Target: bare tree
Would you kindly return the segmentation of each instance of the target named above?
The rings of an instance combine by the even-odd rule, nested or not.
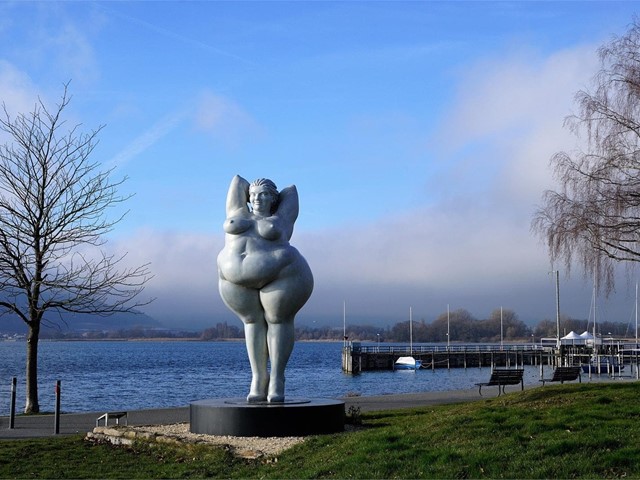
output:
[[[564,261],[568,271],[575,260],[583,267],[585,275],[593,276],[608,293],[614,286],[615,265],[621,261],[633,266],[640,258],[640,26],[636,18],[625,35],[614,38],[598,50],[601,66],[594,78],[594,87],[589,91],[579,91],[575,98],[579,113],[569,117],[564,122],[576,135],[585,134],[586,143],[584,148],[570,153],[562,151],[552,155],[551,164],[560,186],[559,191],[547,190],[543,196],[543,204],[535,214],[532,223],[532,230],[547,242],[552,261]]]
[[[61,117],[70,100],[66,84],[61,100],[54,110],[48,110],[40,98],[29,115],[19,114],[12,118],[3,103],[4,116],[0,119],[0,130],[9,135],[10,142],[0,146],[0,315],[14,315],[23,320],[28,327],[26,373],[26,396],[25,413],[39,412],[37,376],[39,332],[43,322],[56,322],[64,312],[87,313],[106,316],[118,312],[130,312],[147,302],[136,301],[150,275],[147,265],[131,268],[119,268],[124,256],[115,256],[100,249],[105,243],[104,237],[123,217],[108,220],[106,211],[129,198],[118,196],[117,189],[124,181],[112,182],[109,178],[110,171],[100,171],[98,164],[88,160],[97,143],[97,136],[102,127],[87,134],[79,132],[79,125],[64,131],[65,123]]]

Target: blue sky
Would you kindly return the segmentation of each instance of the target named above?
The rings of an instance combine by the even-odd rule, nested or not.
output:
[[[573,148],[577,141],[563,126],[563,118],[574,110],[573,93],[587,87],[598,66],[596,48],[614,35],[623,34],[640,4],[636,2],[270,2],[0,2],[0,98],[11,112],[30,112],[38,95],[49,105],[57,101],[68,80],[73,100],[67,112],[70,124],[81,123],[88,130],[105,124],[93,159],[114,170],[114,178],[129,177],[121,192],[136,194],[126,205],[130,212],[110,238],[110,249],[129,252],[127,262],[151,262],[155,276],[146,291],[158,299],[144,311],[170,326],[199,327],[222,321],[237,322],[218,296],[215,259],[223,243],[224,198],[232,175],[272,178],[280,188],[295,183],[300,193],[301,211],[292,242],[310,262],[317,285],[298,321],[342,326],[343,301],[351,322],[380,323],[406,320],[411,305],[414,318],[430,321],[448,308],[463,308],[484,319],[497,307],[511,308],[526,322],[555,317],[554,284],[546,250],[528,229],[543,190],[554,186],[547,163],[554,152]],[[581,319],[589,316],[591,285],[576,268],[570,278],[562,271],[562,313]],[[613,321],[629,321],[634,296],[622,277],[615,296],[600,300],[602,313]]]

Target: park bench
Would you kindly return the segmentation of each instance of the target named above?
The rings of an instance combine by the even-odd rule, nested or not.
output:
[[[483,386],[489,386],[498,385],[498,395],[504,392],[505,385],[514,385],[521,384],[521,390],[524,390],[524,386],[523,379],[524,369],[512,369],[508,368],[506,369],[494,369],[488,382],[480,383],[476,383],[479,388],[479,394],[482,395],[481,390]]]
[[[558,366],[554,371],[552,378],[544,379],[539,380],[543,383],[543,387],[546,382],[558,382],[563,383],[566,381],[573,381],[577,379],[581,382],[581,366],[564,366],[566,367]]]

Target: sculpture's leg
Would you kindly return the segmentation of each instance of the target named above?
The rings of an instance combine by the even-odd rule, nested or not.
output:
[[[224,303],[244,322],[246,346],[252,372],[252,380],[249,394],[247,398],[247,402],[258,402],[267,400],[268,384],[269,380],[267,366],[268,358],[267,335],[267,326],[258,291],[233,284],[221,278],[219,284],[220,293]]]
[[[244,328],[245,332],[246,345],[252,372],[252,378],[250,390],[247,400],[249,402],[259,402],[267,400],[267,395],[269,383],[269,378],[267,366],[268,355],[267,338],[267,325],[265,321],[254,323],[247,323]]]
[[[310,269],[302,257],[298,257],[297,261],[284,268],[280,273],[280,278],[263,287],[260,292],[260,300],[264,310],[264,317],[268,325],[267,340],[271,365],[271,371],[267,398],[269,402],[283,402],[285,398],[285,368],[293,349],[295,337],[294,319],[296,314],[309,298],[313,288],[313,279]]]
[[[271,367],[267,401],[274,403],[284,402],[285,396],[285,368],[294,347],[295,331],[293,320],[282,323],[272,323],[268,325],[267,337]]]

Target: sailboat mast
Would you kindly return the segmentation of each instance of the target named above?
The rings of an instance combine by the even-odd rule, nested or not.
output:
[[[597,278],[594,272],[594,276],[593,299],[593,305],[594,321],[593,330],[594,344],[593,342],[594,348],[594,354],[596,351],[596,335],[597,313]]]
[[[347,343],[346,328],[346,301],[343,301],[343,339],[344,345],[346,348]]]
[[[410,352],[411,356],[413,354],[412,341],[412,307],[410,307],[409,318],[410,316]]]
[[[503,308],[501,305],[500,310],[500,346],[503,347]]]
[[[556,277],[556,316],[557,338],[557,348],[560,348],[561,343],[560,336],[560,314],[559,279],[559,271],[557,270],[555,271]]]
[[[449,350],[450,344],[450,313],[449,304],[447,304],[447,350]]]

